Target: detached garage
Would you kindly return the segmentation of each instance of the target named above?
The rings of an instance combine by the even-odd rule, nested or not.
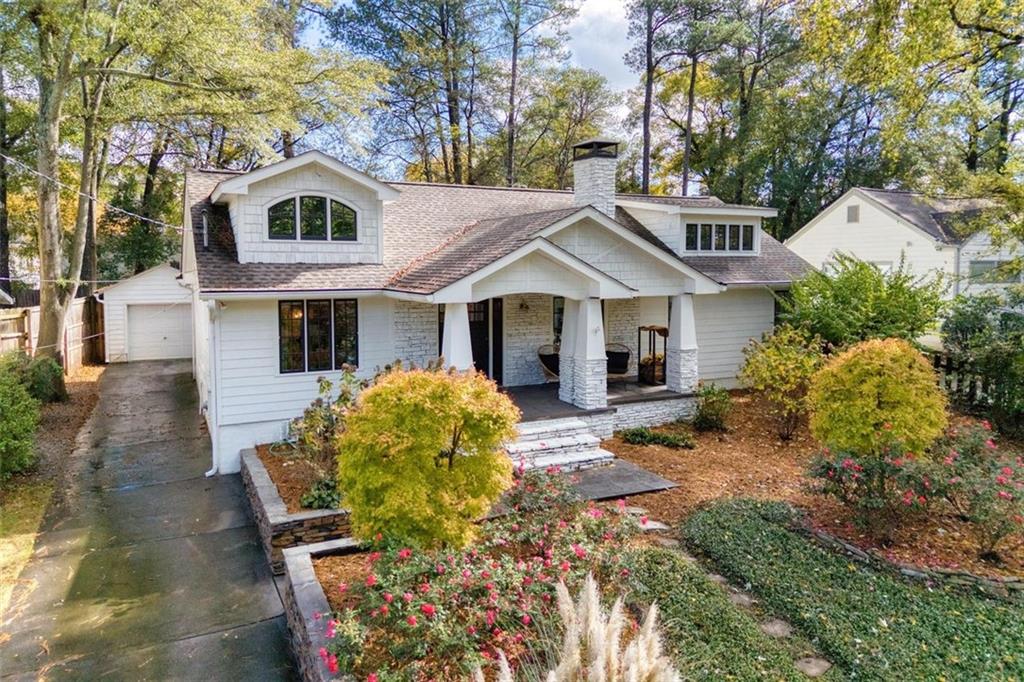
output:
[[[163,264],[101,290],[104,307],[106,361],[111,362],[184,358],[192,358],[191,297],[189,289],[180,281],[178,269],[168,264]]]

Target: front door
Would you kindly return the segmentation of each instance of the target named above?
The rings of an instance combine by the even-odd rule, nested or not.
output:
[[[468,304],[468,313],[472,354],[475,368],[500,384],[502,383],[503,363],[503,324],[502,299],[496,298]],[[444,314],[443,309],[439,309],[439,354],[443,345]]]

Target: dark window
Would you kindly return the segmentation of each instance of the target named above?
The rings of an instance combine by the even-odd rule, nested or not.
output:
[[[308,354],[307,371],[313,371],[330,370],[332,366],[331,357],[331,301],[327,300],[307,301],[306,307],[307,346]]]
[[[989,260],[975,260],[969,262],[969,275],[970,279],[985,283],[1016,283],[1018,279],[1011,266],[1011,262],[1007,261]]]
[[[291,198],[269,207],[268,214],[269,239],[295,239],[295,199]]]
[[[280,371],[284,373],[305,371],[304,307],[303,302],[299,301],[280,301],[279,306],[279,327]]]
[[[302,196],[299,201],[299,221],[301,238],[305,240],[327,240],[327,201],[324,197],[312,196]]]
[[[700,228],[700,250],[712,250],[712,238],[713,226],[709,224],[702,224]]]
[[[685,250],[692,251],[698,250],[698,224],[686,224],[685,241]]]
[[[740,225],[729,225],[728,232],[728,249],[732,251],[738,251],[740,248]]]
[[[331,200],[331,240],[356,240],[356,214],[353,209],[339,202]]]
[[[742,225],[742,250],[747,251],[754,251],[754,225]]]
[[[726,225],[714,225],[714,250],[718,251],[725,250],[726,246]]]
[[[335,352],[334,365],[336,369],[341,369],[343,364],[358,365],[358,311],[357,300],[334,300],[334,342]]]
[[[564,297],[558,296],[552,297],[553,315],[553,335],[556,342],[560,340],[563,326],[565,301]]]

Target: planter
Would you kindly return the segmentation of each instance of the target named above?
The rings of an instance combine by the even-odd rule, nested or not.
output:
[[[330,607],[323,589],[316,577],[312,562],[314,557],[335,554],[342,554],[357,551],[357,544],[349,538],[284,549],[282,554],[285,578],[283,598],[291,646],[303,680],[307,682],[326,682],[337,678],[330,673],[319,652],[327,643],[325,630]]]
[[[274,574],[280,575],[284,572],[283,549],[350,537],[349,511],[341,509],[311,510],[290,514],[273,481],[254,449],[248,449],[241,452],[241,476],[264,551]]]

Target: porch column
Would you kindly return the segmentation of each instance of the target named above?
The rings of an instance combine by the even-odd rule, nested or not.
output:
[[[472,351],[467,303],[445,303],[442,351],[445,367],[453,367],[459,370],[467,370],[473,366]]]
[[[600,298],[589,298],[580,302],[578,307],[575,346],[575,355],[573,363],[573,404],[584,409],[594,409],[607,407],[607,361],[605,349],[605,341]]]
[[[669,323],[669,334],[666,346],[665,368],[666,384],[668,390],[680,393],[692,393],[696,391],[698,380],[698,354],[693,303],[693,297],[690,293],[671,297],[671,313]]]
[[[574,364],[576,337],[576,330],[579,305],[578,301],[566,298],[564,302],[562,328],[560,337],[559,366],[559,399],[568,403],[574,403]]]

